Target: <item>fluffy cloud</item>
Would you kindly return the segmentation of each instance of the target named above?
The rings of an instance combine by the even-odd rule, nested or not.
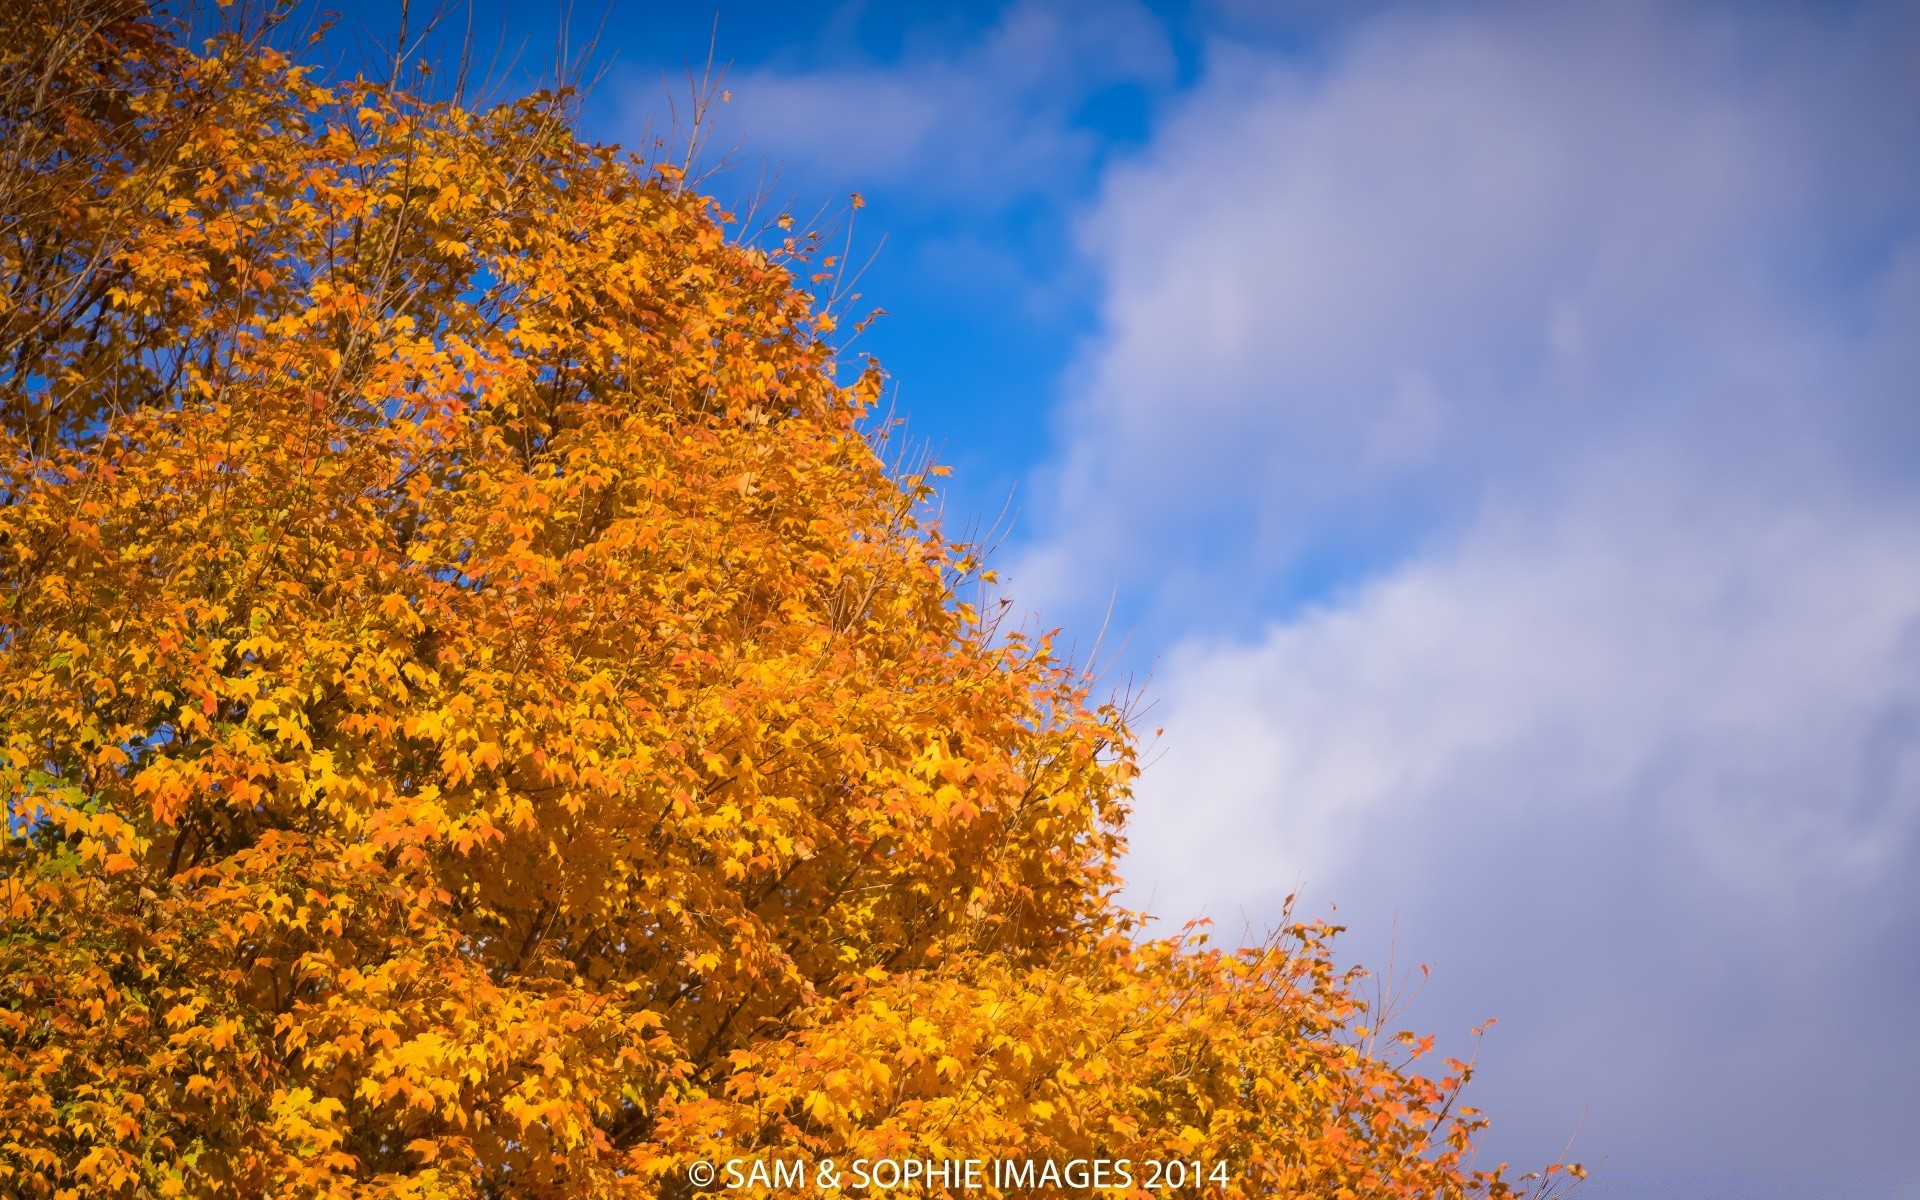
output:
[[[1916,441],[1903,381],[1916,356],[1899,335],[1916,297],[1912,229],[1916,173],[1901,150],[1920,132],[1920,104],[1902,69],[1914,35],[1880,10],[1851,9],[1852,28],[1804,27],[1778,15],[1723,25],[1630,6],[1511,7],[1377,21],[1322,67],[1301,67],[1273,54],[1217,46],[1206,86],[1167,124],[1146,156],[1113,172],[1084,238],[1107,277],[1106,336],[1084,363],[1047,514],[1049,547],[1028,564],[1031,595],[1052,599],[1051,561],[1070,579],[1090,567],[1143,579],[1166,576],[1163,544],[1179,559],[1201,517],[1244,523],[1264,569],[1279,569],[1334,536],[1445,524],[1470,511],[1490,475],[1524,488],[1595,443],[1682,439],[1729,471],[1757,455],[1777,470],[1851,436],[1895,466]],[[1799,444],[1805,427],[1818,426],[1820,446]]]
[[[1657,475],[1629,471],[1547,510],[1490,508],[1459,543],[1416,559],[1341,602],[1276,624],[1254,642],[1194,640],[1175,647],[1163,673],[1168,745],[1147,778],[1134,831],[1136,894],[1165,914],[1210,913],[1228,927],[1271,919],[1284,893],[1302,888],[1308,912],[1335,901],[1374,962],[1396,920],[1400,953],[1432,961],[1441,972],[1415,1018],[1455,1032],[1497,1013],[1482,1102],[1502,1116],[1497,1148],[1538,1161],[1588,1113],[1582,1146],[1636,1168],[1910,1166],[1898,1128],[1919,1041],[1902,1023],[1920,997],[1912,956],[1920,835],[1920,513],[1760,508],[1664,490]]]
[[[750,134],[744,155],[777,163],[787,184],[810,194],[820,189],[906,187],[964,207],[1001,205],[1033,192],[1075,188],[1095,159],[1098,143],[1078,122],[1076,109],[1107,86],[1164,82],[1172,73],[1172,56],[1158,25],[1138,3],[1052,3],[1028,0],[1010,6],[983,30],[958,30],[952,39],[917,38],[896,61],[791,70],[769,65],[738,74],[728,82],[734,97],[724,115],[726,129]]]
[[[1374,952],[1397,913],[1400,953],[1435,962],[1440,975],[1414,1019],[1459,1027],[1496,1011],[1504,1022],[1485,1058],[1509,1153],[1544,1158],[1588,1110],[1583,1143],[1625,1169],[1916,1169],[1904,1116],[1920,1039],[1905,1023],[1920,996],[1920,890],[1910,881],[1920,857],[1920,317],[1920,30],[1911,7],[1478,6],[1380,10],[1311,63],[1269,50],[1214,46],[1205,80],[1139,159],[1111,172],[1084,239],[1106,282],[1105,329],[1078,371],[1036,536],[1010,571],[1022,596],[1051,614],[1094,609],[1115,580],[1132,593],[1134,625],[1165,653],[1153,688],[1168,735],[1142,790],[1134,841],[1135,896],[1169,917],[1269,920],[1297,882],[1315,907],[1334,900]]]

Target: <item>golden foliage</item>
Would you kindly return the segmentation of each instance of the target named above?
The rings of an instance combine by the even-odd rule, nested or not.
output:
[[[688,1163],[754,1155],[1186,1158],[1231,1165],[1230,1195],[1377,1196],[1508,1194],[1460,1164],[1477,1119],[1454,1104],[1463,1073],[1433,1084],[1371,1053],[1360,1007],[1313,926],[1238,954],[1140,937],[1111,899],[1134,748],[1123,718],[1041,640],[995,635],[955,593],[978,563],[921,519],[928,481],[889,475],[859,424],[880,383],[873,363],[840,383],[801,238],[759,250],[729,240],[716,206],[659,170],[578,140],[552,94],[474,113],[361,80],[327,83],[246,29],[191,50],[158,17],[112,0],[33,0],[0,17],[0,590],[0,782],[7,799],[0,949],[0,1191],[12,1196],[401,1197],[688,1195]]]

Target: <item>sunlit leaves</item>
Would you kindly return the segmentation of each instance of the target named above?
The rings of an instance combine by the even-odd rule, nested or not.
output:
[[[747,248],[675,174],[578,141],[552,95],[470,113],[357,79],[321,84],[245,29],[191,54],[172,31],[106,0],[10,7],[0,29],[11,156],[0,162],[0,336],[7,351],[0,520],[0,774],[8,806],[0,942],[0,1191],[25,1196],[568,1196],[684,1194],[687,1162],[785,1148],[827,1155],[1187,1157],[1231,1164],[1236,1194],[1455,1195],[1507,1186],[1462,1172],[1474,1118],[1453,1106],[1460,1077],[1434,1084],[1363,1053],[1362,1015],[1312,927],[1241,955],[1145,941],[1111,899],[1134,750],[1123,717],[1041,639],[985,628],[955,590],[980,564],[928,522],[929,476],[890,473],[862,423],[880,382],[872,363],[836,364],[823,309],[805,289],[807,238]]]

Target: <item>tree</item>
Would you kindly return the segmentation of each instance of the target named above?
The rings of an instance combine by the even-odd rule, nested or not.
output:
[[[1376,1053],[1368,1015],[1313,924],[1231,953],[1192,935],[1152,941],[1113,898],[1134,749],[1125,716],[1042,639],[996,632],[961,597],[981,564],[927,521],[928,473],[890,474],[862,423],[881,383],[877,365],[836,360],[833,318],[810,293],[833,265],[804,234],[752,247],[677,172],[577,138],[563,91],[474,112],[363,78],[330,81],[243,19],[196,51],[162,14],[119,0],[31,0],[0,17],[0,729],[7,826],[0,897],[0,1191],[19,1196],[687,1196],[691,1162],[775,1156],[1199,1161],[1234,1195],[1508,1195],[1508,1183],[1462,1165],[1479,1119],[1456,1102],[1466,1069],[1434,1083]]]

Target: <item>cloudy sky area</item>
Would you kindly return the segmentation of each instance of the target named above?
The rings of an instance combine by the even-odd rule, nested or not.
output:
[[[1019,516],[998,560],[1018,601],[1086,647],[1106,620],[1105,659],[1146,682],[1159,737],[1135,815],[1131,897],[1175,923],[1204,912],[1229,932],[1273,922],[1294,890],[1306,915],[1336,910],[1355,958],[1434,967],[1407,1021],[1454,1039],[1492,1015],[1475,1100],[1495,1117],[1489,1155],[1535,1165],[1563,1148],[1618,1176],[1591,1196],[1920,1196],[1920,1029],[1920,332],[1920,7],[1909,3],[1220,3],[1178,7],[1020,0],[1010,5],[721,5],[719,41],[733,95],[717,142],[741,164],[717,186],[744,191],[768,165],[802,210],[863,191],[856,247],[885,243],[861,290],[891,313],[862,341],[892,369],[909,426],[956,466],[948,522],[991,522],[1011,493]],[[661,111],[659,69],[705,49],[711,10],[615,5],[604,41],[619,57],[594,97],[593,132],[629,142]]]
[[[1532,1159],[1581,1120],[1580,1152],[1632,1171],[1914,1169],[1920,924],[1913,873],[1920,808],[1920,501],[1913,469],[1920,338],[1920,101],[1915,10],[1608,7],[1380,11],[1309,60],[1219,41],[1198,84],[1169,104],[1149,146],[1110,167],[1076,228],[1101,277],[1100,322],[1060,396],[1060,434],[1011,575],[1045,611],[1091,615],[1088,583],[1118,581],[1158,662],[1164,753],[1141,789],[1132,878],[1160,912],[1263,922],[1297,885],[1310,912],[1335,902],[1372,962],[1396,921],[1399,950],[1438,969],[1416,1014],[1446,1031],[1497,1012],[1479,1099],[1498,1116],[1495,1151]]]

